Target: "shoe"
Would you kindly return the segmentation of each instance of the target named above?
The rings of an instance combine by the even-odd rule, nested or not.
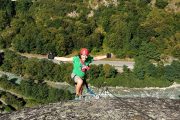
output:
[[[87,94],[88,93],[92,95],[96,95],[89,87],[87,90]]]
[[[77,101],[81,100],[81,96],[75,95],[75,99],[73,99]]]

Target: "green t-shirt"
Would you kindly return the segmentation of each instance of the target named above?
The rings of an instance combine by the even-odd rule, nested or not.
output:
[[[82,78],[85,76],[85,72],[82,71],[83,64],[82,64],[80,59],[79,56],[74,56],[73,59],[73,73],[78,76]],[[89,56],[88,57],[84,63],[84,65],[89,66],[89,64],[93,61],[93,57]]]

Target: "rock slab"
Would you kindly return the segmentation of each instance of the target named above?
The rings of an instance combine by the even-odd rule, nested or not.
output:
[[[12,113],[4,114],[0,116],[0,120],[180,120],[180,100],[165,99],[149,98],[101,98],[97,100],[81,101],[67,101],[55,103],[51,103],[47,105],[39,106],[38,106],[34,108],[26,108],[22,110],[13,112]]]

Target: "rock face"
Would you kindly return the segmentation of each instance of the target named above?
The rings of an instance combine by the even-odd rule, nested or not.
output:
[[[62,120],[60,119],[67,120],[180,120],[180,100],[163,99],[149,98],[101,98],[97,100],[81,101],[69,101],[56,103],[52,103],[48,105],[43,106],[39,106],[35,108],[27,108],[20,111],[13,112],[8,114],[5,114],[0,116],[0,120]]]

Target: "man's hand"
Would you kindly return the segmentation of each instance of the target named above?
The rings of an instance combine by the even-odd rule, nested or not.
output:
[[[107,53],[106,56],[107,58],[111,58],[112,57],[112,53]]]
[[[82,69],[83,72],[90,70],[90,67],[88,66],[83,66]]]
[[[51,51],[48,55],[48,59],[54,59],[55,56]]]

